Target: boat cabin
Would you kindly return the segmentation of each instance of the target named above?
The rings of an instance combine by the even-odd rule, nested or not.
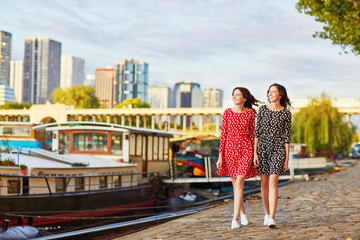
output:
[[[20,126],[29,127],[28,132],[32,132],[33,136],[40,136],[44,143],[46,136],[51,139],[48,149],[37,148],[21,143],[21,150],[15,148],[9,153],[1,153],[1,158],[13,159],[17,165],[27,165],[26,175],[30,177],[27,184],[23,178],[16,179],[13,175],[16,171],[20,176],[20,166],[0,166],[0,185],[9,187],[1,187],[0,195],[15,194],[42,194],[62,192],[72,192],[112,188],[122,186],[133,186],[137,185],[149,177],[148,173],[156,171],[163,175],[169,167],[169,139],[175,135],[184,135],[179,133],[156,130],[96,122],[67,122],[65,123],[53,123],[38,125],[20,124]],[[44,178],[53,179],[45,184]],[[14,130],[19,126],[13,125]],[[43,186],[36,188],[30,186]],[[14,139],[9,139],[10,144]]]
[[[33,129],[37,124],[30,123],[26,122],[0,122],[0,147],[8,147],[14,149],[18,149],[25,146],[35,148],[45,148],[45,146],[48,142],[46,141],[47,137],[45,129]]]

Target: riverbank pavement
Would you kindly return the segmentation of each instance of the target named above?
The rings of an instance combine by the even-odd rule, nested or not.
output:
[[[288,239],[305,240],[309,239],[328,240],[342,239],[347,240],[360,240],[360,165],[358,160],[352,160],[353,166],[344,168],[340,171],[315,175],[308,180],[297,181],[279,188],[279,197],[276,215],[277,228],[273,229],[263,225],[263,219],[264,215],[261,202],[260,193],[246,199],[245,208],[250,224],[237,229],[230,229],[232,219],[233,201],[229,200],[209,209],[137,232],[116,239],[129,240],[141,239],[146,240],[198,239]]]

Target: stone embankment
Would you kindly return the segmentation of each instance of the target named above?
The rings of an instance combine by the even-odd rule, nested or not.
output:
[[[279,188],[279,198],[276,218],[277,228],[271,229],[263,225],[263,212],[260,193],[246,200],[245,205],[250,224],[237,229],[230,229],[233,207],[233,201],[229,200],[201,212],[181,218],[121,237],[122,240],[130,240],[141,239],[145,240],[198,239],[295,239],[303,240],[310,239],[328,240],[337,239],[360,240],[360,164],[356,161],[352,161],[354,166],[345,168],[338,172],[326,173],[314,176],[307,181],[298,181]]]

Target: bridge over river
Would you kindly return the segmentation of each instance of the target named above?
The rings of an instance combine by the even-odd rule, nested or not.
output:
[[[114,123],[124,125],[128,125],[155,129],[156,128],[166,130],[179,131],[194,135],[203,134],[205,133],[218,135],[220,132],[221,119],[225,108],[156,108],[134,109],[129,108],[125,109],[116,108],[88,109],[75,109],[74,107],[61,104],[53,104],[49,103],[44,104],[34,105],[29,109],[22,109],[0,110],[0,121],[28,122],[37,123],[62,122],[75,121],[92,121]],[[340,112],[345,113],[349,122],[351,119],[351,115],[360,115],[360,98],[331,98],[332,105],[338,108]],[[292,112],[297,112],[300,108],[304,107],[311,102],[311,98],[300,98],[296,99],[292,99],[292,103],[293,107]],[[174,121],[178,124],[168,124]]]

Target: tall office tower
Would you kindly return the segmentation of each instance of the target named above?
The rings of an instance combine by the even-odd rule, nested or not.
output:
[[[167,86],[149,86],[148,89],[148,99],[150,104],[152,108],[166,108],[170,107],[171,93],[171,89]]]
[[[0,105],[4,105],[6,101],[7,102],[15,102],[15,94],[14,89],[8,86],[1,84],[0,87]]]
[[[0,84],[6,85],[8,86],[9,85],[10,75],[10,71],[11,51],[11,40],[12,36],[10,33],[3,31],[0,30]]]
[[[174,87],[172,97],[172,106],[178,108],[199,107],[203,107],[203,103],[202,92],[199,84],[187,81],[183,81],[185,82],[177,82]],[[199,126],[199,117],[197,116],[192,117],[194,123],[198,126]],[[190,122],[190,116],[187,116],[187,118],[186,125],[189,126]],[[182,122],[182,118],[178,119],[178,123],[183,124]]]
[[[120,102],[124,101],[126,99],[139,98],[143,102],[148,102],[148,64],[142,61],[130,60],[125,60],[123,61],[119,61],[115,62],[116,80],[118,85],[117,88],[117,101]]]
[[[222,107],[223,105],[223,91],[219,89],[209,88],[203,90],[203,107],[208,108]]]
[[[54,89],[60,87],[60,75],[61,53],[61,43],[48,38],[25,38],[24,70],[23,101],[23,103],[29,103],[44,104],[49,99]]]
[[[209,88],[208,89],[204,89],[203,94],[203,107],[208,108],[224,107],[223,106],[223,91],[219,89]],[[216,123],[216,117],[214,116],[210,116],[208,119],[210,123]],[[204,118],[204,123],[206,123],[206,121]]]
[[[116,88],[115,73],[114,69],[96,69],[95,80],[95,96],[99,99],[100,103],[101,106],[105,106],[106,107],[111,108],[115,106],[117,102],[116,99]]]
[[[61,65],[60,80],[60,84],[61,88],[65,89],[69,87],[78,85],[83,84],[84,84],[84,68],[85,62],[82,58],[75,57],[69,54],[62,54],[61,57]]]
[[[84,85],[89,85],[93,87],[94,89],[95,87],[95,78],[96,78],[94,74],[87,74],[86,77],[86,81],[85,79]]]
[[[177,108],[190,107],[203,107],[203,103],[202,92],[198,83],[188,82],[190,81],[185,81],[183,82],[177,82],[174,87],[172,96],[173,98],[173,102],[172,106]]]
[[[10,64],[10,84],[8,85],[14,89],[15,93],[16,102],[20,102],[19,103],[23,102],[23,68],[24,70],[23,60],[18,60],[14,61],[11,61]]]

